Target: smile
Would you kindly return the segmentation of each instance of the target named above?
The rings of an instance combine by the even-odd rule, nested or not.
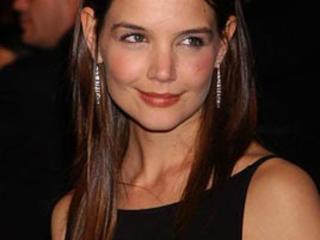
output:
[[[147,92],[141,91],[139,89],[139,94],[141,99],[148,105],[153,107],[157,107],[162,108],[169,107],[177,103],[179,100],[182,94],[161,93],[150,92]]]

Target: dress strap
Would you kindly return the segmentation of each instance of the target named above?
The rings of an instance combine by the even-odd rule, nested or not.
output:
[[[254,170],[256,169],[262,164],[266,161],[272,158],[274,158],[278,157],[278,156],[274,154],[270,154],[265,156],[264,156],[260,158],[250,165],[249,168],[253,169]]]
[[[214,208],[215,218],[219,220],[216,223],[221,227],[216,229],[216,234],[214,239],[227,239],[242,240],[242,231],[244,212],[247,193],[248,187],[253,176],[258,167],[268,160],[277,156],[273,154],[269,154],[261,157],[241,171],[232,176],[226,183],[217,188],[212,191],[212,199]]]
[[[243,224],[244,212],[246,198],[249,185],[251,181],[252,177],[258,168],[265,162],[270,159],[278,157],[278,156],[274,154],[270,154],[260,158],[253,163],[245,169],[244,174],[239,181],[235,184],[238,184],[237,189],[238,187],[238,193],[234,198],[238,200],[239,201],[234,202],[233,206],[236,206],[237,209],[233,210],[239,214],[235,217],[237,220],[237,229],[236,234],[237,232],[237,236],[235,239],[241,240],[242,238],[242,233],[243,229],[242,228]]]

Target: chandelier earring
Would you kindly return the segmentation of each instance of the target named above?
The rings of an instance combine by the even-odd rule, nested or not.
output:
[[[221,106],[222,92],[222,85],[221,74],[220,63],[217,67],[217,71],[216,75],[217,73],[216,80],[216,106],[219,110]]]
[[[101,90],[100,73],[99,67],[97,64],[95,67],[95,75],[94,88],[96,100],[97,105],[101,104],[100,103],[101,94]]]

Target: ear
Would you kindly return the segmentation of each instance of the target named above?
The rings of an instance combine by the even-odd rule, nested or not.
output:
[[[222,62],[228,49],[228,43],[232,38],[236,30],[237,25],[237,21],[235,16],[230,16],[227,22],[224,30],[223,33],[222,39],[221,39],[219,48],[216,63],[216,68]]]
[[[98,53],[97,48],[96,30],[96,20],[94,15],[94,11],[91,7],[86,7],[81,10],[81,20],[82,28],[86,42],[92,57],[97,63],[101,63],[103,61],[101,55]]]

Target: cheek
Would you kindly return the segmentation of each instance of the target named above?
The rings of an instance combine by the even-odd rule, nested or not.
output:
[[[61,14],[57,11],[55,6],[49,3],[45,4],[47,2],[35,1],[35,3],[31,8],[30,10],[34,20],[39,23],[38,24],[38,25],[42,25],[47,28],[42,28],[45,29],[50,29],[51,25],[56,25],[58,21],[60,24],[63,20],[59,19],[61,18]]]
[[[140,54],[140,56],[134,53],[131,53],[122,49],[116,47],[112,48],[112,46],[106,53],[104,57],[103,57],[107,67],[107,72],[108,78],[125,83],[129,83],[137,81],[143,77],[145,63],[145,59]]]
[[[191,78],[189,82],[192,86],[192,87],[197,89],[200,91],[207,91],[210,85],[212,77],[212,74],[214,70],[214,54],[208,51],[202,53],[195,56],[187,61],[184,61],[183,68],[182,70],[186,76],[191,76]]]
[[[214,66],[214,58],[212,53],[208,52],[208,53],[201,54],[198,58],[194,59],[194,63],[193,61],[194,67],[193,67],[195,75],[196,74],[203,75],[209,75],[212,73]]]

